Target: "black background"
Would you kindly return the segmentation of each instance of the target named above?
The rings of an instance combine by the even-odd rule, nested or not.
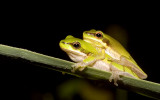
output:
[[[105,11],[97,10],[93,10],[92,8],[97,6],[80,5],[81,8],[90,8],[90,10],[82,9],[78,9],[74,10],[76,7],[65,7],[61,5],[57,7],[55,3],[47,5],[40,4],[28,5],[23,4],[17,5],[13,5],[12,4],[2,7],[1,18],[1,22],[0,43],[7,45],[26,49],[40,53],[59,58],[63,59],[70,60],[66,54],[59,48],[59,41],[65,38],[69,34],[82,39],[82,32],[86,30],[95,29],[105,31],[105,29],[111,25],[117,25],[121,27],[127,31],[129,40],[128,43],[128,50],[136,61],[141,67],[148,75],[147,80],[155,82],[160,83],[159,74],[159,43],[160,23],[156,10],[147,9],[142,7],[142,9],[134,9],[127,11],[116,9],[112,9],[102,8],[103,10],[106,9]],[[2,80],[1,82],[5,84],[1,86],[5,88],[5,93],[9,96],[14,93],[16,94],[22,93],[22,97],[30,98],[30,93],[35,90],[45,91],[51,87],[50,91],[56,87],[52,86],[60,82],[74,77],[69,75],[64,76],[60,73],[55,71],[49,71],[49,70],[33,66],[29,64],[24,65],[23,63],[5,59],[2,56],[0,61],[2,70]],[[136,94],[132,94],[130,99],[141,98],[146,98]],[[53,76],[58,76],[57,78],[55,77],[52,79]],[[56,79],[58,82],[54,82]],[[17,99],[17,95],[13,95],[16,97]],[[49,83],[45,83],[44,80],[47,82]],[[18,90],[18,92],[14,91]]]

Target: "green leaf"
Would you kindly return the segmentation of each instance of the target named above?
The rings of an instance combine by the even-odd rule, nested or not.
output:
[[[72,67],[71,66],[75,63],[64,60],[52,57],[38,53],[34,52],[24,49],[22,49],[14,47],[4,45],[0,44],[0,55],[5,56],[11,58],[19,58],[25,61],[29,61],[30,63],[42,66],[48,68],[52,70],[54,70],[67,73],[73,75],[80,77],[89,78],[89,79],[98,80],[105,80],[108,82],[109,78],[111,74],[112,73],[110,73],[96,69],[89,67],[88,66],[85,70],[81,71],[83,72],[77,71],[74,73],[71,72]],[[133,91],[140,94],[150,97],[160,99],[160,84],[144,80],[136,79],[134,79],[129,77],[121,76],[122,80],[119,80],[118,82],[119,86],[117,87],[120,87],[124,89]]]

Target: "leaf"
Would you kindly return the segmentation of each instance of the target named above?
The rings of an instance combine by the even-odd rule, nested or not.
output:
[[[80,77],[89,78],[89,79],[98,80],[107,80],[108,83],[110,81],[108,81],[111,74],[112,73],[110,73],[96,69],[89,67],[88,66],[85,70],[81,71],[83,72],[77,71],[74,73],[71,72],[72,67],[71,66],[75,63],[64,60],[53,57],[52,57],[38,53],[34,52],[24,49],[8,46],[0,44],[0,55],[5,56],[11,58],[19,58],[25,61],[29,61],[30,63],[42,66],[48,68],[52,70],[54,70],[67,73],[73,75]],[[122,89],[130,90],[143,95],[154,98],[160,99],[160,84],[144,80],[136,79],[128,77],[122,76],[122,80],[120,80],[118,81],[119,87],[124,88]]]

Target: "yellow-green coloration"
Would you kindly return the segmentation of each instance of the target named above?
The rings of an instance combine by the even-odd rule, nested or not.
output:
[[[111,80],[114,79],[114,84],[117,85],[117,80],[121,80],[120,79],[119,75],[130,76],[128,77],[138,78],[138,76],[134,73],[133,73],[131,69],[127,67],[125,67],[115,62],[110,61],[111,57],[107,54],[105,53],[103,49],[96,48],[91,44],[80,39],[74,37],[70,35],[63,40],[61,40],[59,44],[61,49],[66,52],[71,59],[75,62],[77,62],[73,67],[73,72],[78,69],[81,71],[87,66],[93,67],[95,68],[109,72],[113,73],[112,74],[109,81],[113,81]]]
[[[124,66],[124,68],[125,68],[129,68],[131,71],[130,75],[132,73],[135,75],[133,76],[137,76],[141,79],[143,79],[147,78],[147,74],[139,67],[135,61],[122,45],[116,40],[110,36],[106,34],[105,34],[101,31],[97,31],[93,29],[89,31],[84,31],[83,34],[83,40],[87,42],[92,44],[94,47],[99,49],[100,50],[105,50],[105,53],[110,56],[111,56],[111,59],[109,59],[113,62],[115,62],[119,64]],[[122,70],[126,72],[126,70],[124,70],[126,69]]]
[[[94,59],[104,59],[104,56],[100,53],[102,52],[98,52],[93,46],[86,42],[80,39],[76,38],[72,37],[74,36],[69,35],[64,39],[66,40],[61,40],[59,46],[60,44],[61,49],[67,53],[73,61],[77,62],[81,62],[83,59],[83,62],[88,63],[88,62],[93,60]]]

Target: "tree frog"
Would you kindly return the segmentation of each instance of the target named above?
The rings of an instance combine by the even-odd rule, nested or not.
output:
[[[135,78],[139,78],[138,76],[127,67],[124,68],[123,66],[117,63],[113,62],[112,62],[108,59],[112,58],[104,52],[106,51],[99,49],[95,48],[93,45],[78,38],[76,38],[70,35],[69,35],[63,40],[61,40],[59,44],[61,49],[67,53],[71,60],[72,60],[77,63],[74,65],[73,66],[73,72],[78,69],[81,71],[87,66],[92,67],[109,72],[113,73],[112,74],[110,77],[109,81],[111,82],[113,78],[115,86],[118,86],[117,81],[118,80],[122,79],[118,76],[121,75],[127,76]],[[125,72],[124,70],[125,68]]]
[[[110,58],[109,58],[112,62],[116,62],[116,63],[121,65],[125,67],[127,67],[141,79],[145,79],[147,78],[147,74],[139,67],[135,61],[123,46],[116,40],[110,36],[106,34],[105,35],[102,31],[91,29],[93,30],[88,31],[84,31],[83,34],[83,40],[87,42],[92,44],[94,47],[99,49],[100,50],[105,50],[105,53],[109,55],[110,56],[112,57]]]

